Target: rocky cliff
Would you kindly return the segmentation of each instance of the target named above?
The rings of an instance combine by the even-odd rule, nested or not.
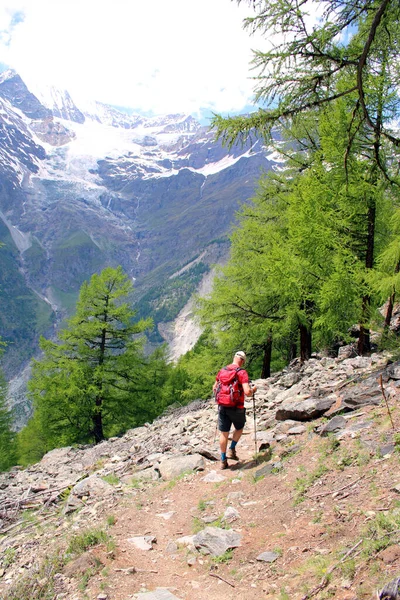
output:
[[[344,349],[339,358],[316,357],[304,364],[296,362],[270,379],[257,381],[258,389],[254,402],[247,405],[248,421],[237,451],[241,460],[222,473],[219,469],[216,435],[216,411],[212,400],[176,408],[150,424],[95,446],[53,450],[38,463],[24,470],[16,469],[0,476],[0,508],[1,522],[0,587],[3,600],[34,598],[120,600],[232,599],[287,598],[300,599],[332,597],[344,600],[370,599],[396,581],[400,565],[400,515],[399,506],[400,480],[398,448],[400,364],[383,355],[347,358]]]

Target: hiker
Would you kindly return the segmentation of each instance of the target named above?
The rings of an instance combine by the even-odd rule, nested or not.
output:
[[[218,427],[220,434],[221,469],[227,469],[229,466],[227,457],[236,461],[239,460],[236,451],[236,446],[242,434],[246,419],[244,403],[245,396],[252,396],[256,390],[256,386],[250,387],[248,373],[243,367],[247,358],[243,351],[237,351],[233,358],[233,363],[221,369],[217,375],[213,388],[213,392],[218,406]],[[234,429],[231,444],[227,454],[227,448],[229,432],[233,423]]]

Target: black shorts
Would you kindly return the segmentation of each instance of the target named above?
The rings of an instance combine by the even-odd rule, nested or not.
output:
[[[219,406],[218,419],[218,427],[219,431],[224,432],[229,432],[232,424],[233,424],[235,429],[239,430],[243,429],[246,421],[246,408],[234,408]]]

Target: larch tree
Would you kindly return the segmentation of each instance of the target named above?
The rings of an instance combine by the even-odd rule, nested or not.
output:
[[[255,0],[249,3],[255,12],[244,24],[251,31],[261,32],[265,37],[267,49],[254,52],[254,65],[256,85],[255,100],[264,106],[257,111],[248,115],[225,118],[215,115],[213,122],[218,137],[229,144],[256,134],[271,142],[275,128],[291,128],[300,118],[319,118],[325,109],[341,105],[348,115],[342,132],[341,153],[336,162],[348,178],[352,157],[357,163],[362,176],[358,183],[357,200],[363,226],[357,230],[364,253],[365,277],[359,280],[360,290],[364,290],[359,318],[360,329],[358,347],[360,354],[370,349],[368,325],[371,313],[371,295],[368,289],[368,271],[374,268],[377,251],[376,240],[378,205],[388,185],[398,186],[397,160],[392,158],[398,151],[400,140],[392,128],[393,121],[400,113],[398,46],[400,39],[400,4],[394,0],[372,1],[349,1],[323,0],[317,3],[310,0]],[[354,167],[353,163],[353,181],[345,181],[349,190],[354,184]],[[388,148],[391,156],[388,161]]]
[[[75,315],[67,321],[67,326],[59,332],[58,343],[41,338],[42,359],[33,361],[33,371],[29,387],[35,410],[34,422],[47,437],[48,448],[75,442],[100,442],[106,436],[135,425],[141,411],[145,406],[142,383],[144,358],[142,352],[143,340],[140,335],[151,325],[150,321],[134,322],[135,312],[126,301],[134,288],[121,268],[105,268],[100,274],[93,275],[90,281],[82,284]]]
[[[2,371],[0,369],[0,471],[4,471],[16,464],[16,454],[15,433],[12,428],[13,424],[13,419],[12,412],[7,405],[7,386],[5,378]],[[0,357],[2,355],[4,343],[0,341]]]

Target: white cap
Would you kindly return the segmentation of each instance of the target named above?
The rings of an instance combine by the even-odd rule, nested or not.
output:
[[[241,358],[241,359],[245,361],[246,360],[246,356],[244,352],[242,351],[237,351],[235,354],[235,356],[237,356]]]

